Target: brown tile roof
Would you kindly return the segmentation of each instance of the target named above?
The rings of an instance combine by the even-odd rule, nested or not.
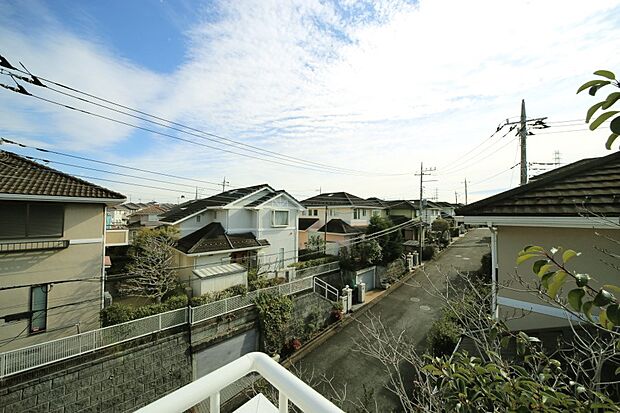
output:
[[[125,199],[123,195],[40,164],[11,152],[0,151],[0,193],[4,194],[27,195],[76,198],[113,199],[121,201]]]
[[[471,216],[505,216],[509,215],[528,216],[580,216],[587,212],[608,216],[620,216],[620,151],[607,156],[583,160],[565,166],[546,173],[529,183],[458,209],[456,213],[460,215]]]
[[[239,234],[227,234],[221,224],[217,222],[213,222],[200,229],[178,240],[176,248],[181,251],[187,254],[195,254],[200,253],[222,251],[245,248],[261,248],[259,247],[270,245],[267,240],[258,240],[251,232]]]

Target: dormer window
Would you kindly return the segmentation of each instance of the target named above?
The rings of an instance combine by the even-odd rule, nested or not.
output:
[[[273,210],[272,221],[272,226],[275,227],[285,227],[289,225],[289,211],[285,210],[275,210],[274,212]]]

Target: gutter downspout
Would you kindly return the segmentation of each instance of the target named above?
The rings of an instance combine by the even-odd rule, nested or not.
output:
[[[498,281],[497,278],[497,257],[497,236],[498,228],[493,226],[490,221],[487,225],[491,232],[491,267],[492,289],[492,300],[491,307],[492,317],[494,320],[498,320],[498,311],[497,298],[498,293],[497,286]]]

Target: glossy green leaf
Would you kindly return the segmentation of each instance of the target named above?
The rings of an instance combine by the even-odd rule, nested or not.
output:
[[[520,256],[519,256],[516,261],[517,265],[519,265],[524,262],[537,256],[538,255],[532,254],[525,254]]]
[[[614,142],[619,135],[619,134],[616,133],[612,133],[608,138],[605,144],[606,149],[611,150],[611,148]],[[616,119],[620,119],[620,116],[619,118]]]
[[[620,286],[618,286],[610,284],[607,284],[603,285],[603,287],[604,289],[613,293],[615,293],[620,294]]]
[[[591,310],[592,312],[593,303],[592,301],[588,301],[582,304],[582,311],[589,321],[594,322],[593,318],[592,320]]]
[[[568,294],[568,301],[571,306],[572,307],[577,311],[581,311],[582,304],[582,300],[585,294],[584,290],[580,288],[579,288],[571,290]]]
[[[534,263],[532,269],[534,273],[538,275],[540,271],[541,267],[548,263],[548,260],[539,260],[535,262]]]
[[[542,276],[550,271],[554,265],[555,264],[548,263],[542,266],[541,266],[537,274],[539,277],[543,277]]]
[[[558,292],[562,286],[566,278],[567,273],[561,270],[556,272],[556,274],[551,277],[548,283],[548,290],[547,292],[549,297],[553,299],[556,297]]]
[[[543,286],[543,287],[548,288],[548,284],[551,277],[556,273],[555,271],[551,271],[544,274],[541,278],[541,282]]]
[[[615,375],[619,375],[620,373],[620,367],[618,367],[615,371]]]
[[[605,290],[606,289],[600,289],[598,293],[595,297],[593,301],[594,305],[601,307],[607,305],[613,301],[614,300],[614,296],[610,292]]]
[[[616,304],[612,304],[607,307],[607,316],[610,321],[614,324],[616,325],[620,325],[620,305]]]
[[[604,122],[611,117],[619,113],[620,111],[610,111],[602,114],[595,120],[592,122],[589,128],[593,131],[594,130]]]
[[[575,277],[576,283],[578,287],[583,287],[587,286],[591,278],[588,274],[576,274]]]
[[[572,258],[579,255],[580,254],[571,249],[565,250],[562,256],[563,262],[565,263],[567,262]]]
[[[600,80],[596,79],[598,80],[592,80],[587,82],[580,86],[578,90],[577,89],[577,94],[593,86],[608,84],[610,83],[610,81],[606,81]]]
[[[610,130],[615,134],[616,134],[620,135],[620,117],[617,117],[613,119],[610,124]]]
[[[605,102],[598,102],[590,107],[587,112],[587,115],[585,121],[587,123],[589,123],[592,117],[596,112],[596,111],[602,107]]]
[[[615,78],[615,76],[613,72],[606,70],[598,70],[593,73],[596,75],[602,76],[612,80],[616,79]]]
[[[602,106],[600,107],[603,109],[607,109],[613,105],[614,104],[620,99],[620,92],[614,92],[609,95],[605,101],[601,102]]]

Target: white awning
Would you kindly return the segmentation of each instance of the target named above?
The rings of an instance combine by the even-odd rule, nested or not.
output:
[[[202,279],[210,277],[238,273],[247,271],[247,268],[239,264],[234,263],[230,264],[226,264],[217,266],[211,266],[193,270],[193,274]]]

